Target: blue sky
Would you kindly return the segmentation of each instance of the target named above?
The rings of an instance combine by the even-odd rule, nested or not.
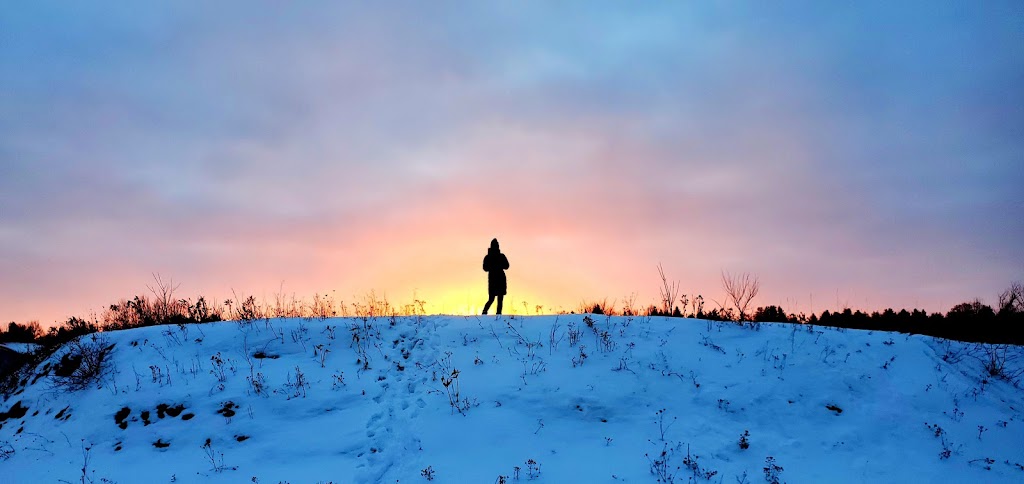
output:
[[[176,279],[184,295],[230,296],[232,290],[259,295],[335,291],[346,301],[374,289],[401,303],[415,294],[444,311],[470,311],[481,305],[487,293],[479,262],[491,237],[499,237],[512,263],[509,275],[512,302],[571,309],[581,300],[637,294],[641,304],[656,300],[658,263],[689,292],[721,299],[720,271],[757,273],[763,284],[759,302],[807,312],[848,305],[856,308],[920,307],[939,312],[974,296],[989,302],[1024,270],[1024,8],[1019,2],[860,2],[844,5],[816,2],[557,2],[232,3],[170,2],[148,4],[31,2],[9,4],[0,22],[0,321],[55,320],[85,313],[144,290],[154,271]]]

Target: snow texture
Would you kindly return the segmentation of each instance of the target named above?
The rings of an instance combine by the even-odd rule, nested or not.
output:
[[[18,353],[31,353],[39,349],[39,345],[30,343],[0,343],[0,348],[6,348]]]
[[[619,482],[794,482],[1021,482],[1024,478],[1023,391],[1006,381],[987,376],[971,345],[920,336],[782,324],[744,325],[683,319],[563,315],[530,317],[458,317],[446,316],[268,320],[141,328],[82,337],[82,346],[102,349],[112,344],[98,379],[83,390],[69,391],[54,374],[69,346],[64,347],[33,371],[50,376],[25,375],[25,385],[0,403],[0,474],[4,482],[184,482],[335,483],[496,482]]]

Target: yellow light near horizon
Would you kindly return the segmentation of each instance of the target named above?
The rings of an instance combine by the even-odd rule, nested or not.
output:
[[[486,287],[473,286],[461,288],[446,288],[433,295],[425,295],[425,302],[424,309],[427,314],[445,314],[471,316],[480,314],[487,299]],[[527,293],[507,294],[503,301],[503,313],[510,315],[532,315],[538,313],[537,305],[532,302],[540,300]],[[496,310],[496,301],[488,312],[493,315]],[[545,305],[539,312],[544,312],[548,309]],[[524,307],[523,301],[528,301]]]
[[[446,288],[438,292],[432,299],[427,301],[426,310],[428,314],[452,314],[462,316],[466,316],[477,314],[477,310],[483,306],[484,301],[475,302],[475,300],[485,296],[480,295],[480,288]]]

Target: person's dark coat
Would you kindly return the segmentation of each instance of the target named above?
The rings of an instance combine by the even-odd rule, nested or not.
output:
[[[507,286],[506,277],[504,271],[509,268],[509,263],[506,256],[500,252],[497,240],[493,239],[487,255],[483,258],[483,270],[488,272],[488,288],[489,296],[503,296],[507,294]]]

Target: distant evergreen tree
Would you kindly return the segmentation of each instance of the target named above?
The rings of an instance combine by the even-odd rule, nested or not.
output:
[[[758,307],[754,316],[753,321],[758,322],[786,322],[790,321],[790,318],[782,308],[777,306],[772,305],[765,307]]]

